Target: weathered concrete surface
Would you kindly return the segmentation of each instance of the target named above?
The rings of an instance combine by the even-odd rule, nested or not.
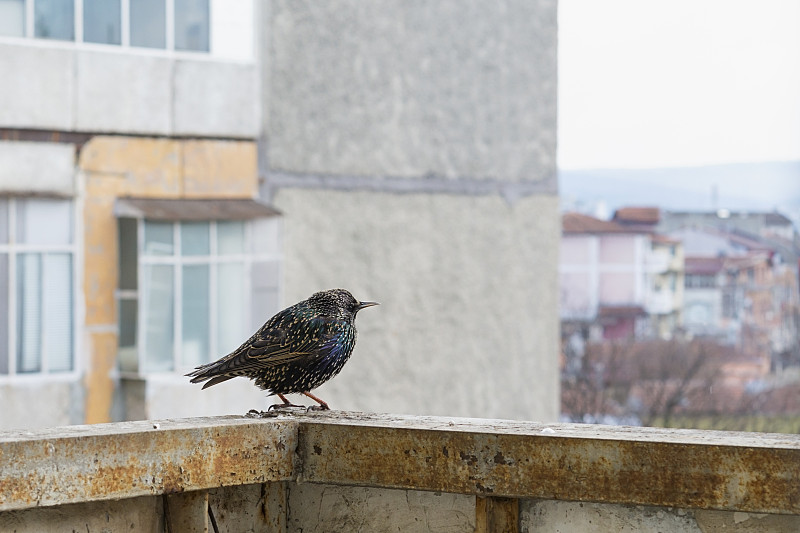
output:
[[[277,1],[262,10],[262,136],[259,153],[264,193],[285,216],[284,304],[291,304],[322,288],[347,287],[359,298],[380,301],[381,308],[359,316],[360,342],[343,373],[317,391],[332,405],[340,409],[556,421],[559,413],[557,253],[560,235],[556,170],[556,0],[403,2],[399,0],[315,2]]]
[[[22,511],[0,512],[0,531],[19,533],[68,533],[89,531],[110,532],[161,533],[166,531],[161,497],[136,497],[119,500],[79,503],[54,507],[33,508]]]
[[[298,451],[303,466],[297,480],[318,483],[338,483],[393,488],[407,488],[502,497],[554,499],[744,511],[800,514],[800,436],[563,424],[545,425],[539,423],[377,415],[325,414],[302,417]]]
[[[664,507],[621,505],[545,500],[521,500],[520,533],[566,533],[570,532],[601,533],[608,532],[627,533],[650,532],[708,533],[794,533],[800,530],[800,516],[701,510],[692,510]]]
[[[52,194],[71,196],[75,193],[75,147],[67,144],[50,143],[18,142],[0,142],[0,192]]]
[[[424,492],[411,490],[397,490],[312,484],[298,484],[290,483],[289,488],[287,531],[291,533],[348,533],[357,531],[374,532],[443,533],[470,532],[475,530],[475,498],[467,495]]]
[[[356,0],[329,2],[300,2],[285,0],[272,2],[266,13],[263,57],[267,57],[266,130],[270,145],[268,158],[272,169],[347,175],[385,175],[421,178],[430,174],[451,178],[491,178],[514,181],[541,180],[554,176],[556,132],[556,27],[557,4],[556,0],[515,0],[499,2],[451,0],[423,3],[390,0],[366,3]]]
[[[0,433],[0,528],[27,531],[95,530],[113,523],[112,530],[162,531],[166,520],[175,530],[203,528],[210,523],[209,507],[221,531],[517,531],[647,531],[676,532],[760,531],[795,532],[800,524],[800,436],[560,424],[547,425],[527,422],[294,410],[260,417],[228,417],[64,427],[37,431]],[[105,501],[120,498],[125,506]]]
[[[252,61],[224,62],[204,59],[176,58],[171,55],[130,54],[123,49],[91,50],[56,45],[53,49],[40,41],[34,46],[0,43],[0,71],[8,82],[0,84],[0,100],[5,103],[0,110],[0,122],[4,127],[161,135],[194,135],[214,137],[255,138],[259,133],[258,68]]]
[[[353,355],[341,374],[316,391],[336,409],[555,421],[559,412],[557,281],[558,199],[554,196],[527,197],[510,206],[500,196],[400,195],[365,192],[306,191],[281,189],[276,196],[274,205],[284,213],[285,301],[299,301],[320,288],[347,287],[357,298],[381,302],[381,306],[358,315],[359,338]]]
[[[2,409],[0,409],[0,431],[20,428],[31,429],[82,423],[83,419],[83,390],[78,377],[49,376],[38,379],[30,379],[26,376],[22,379],[18,378],[11,382],[0,383],[0,398],[2,398]],[[32,417],[32,406],[43,406],[36,413]]]
[[[297,423],[282,421],[262,422],[240,417],[135,422],[54,428],[28,432],[5,432],[0,435],[0,463],[3,467],[0,479],[0,510],[8,510],[160,494],[291,479],[293,471],[293,452],[296,447]]]

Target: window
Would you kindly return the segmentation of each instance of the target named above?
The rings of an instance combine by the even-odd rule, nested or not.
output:
[[[25,37],[159,49],[169,49],[181,51],[210,52],[211,30],[209,0],[0,0],[0,36]]]
[[[715,288],[717,284],[716,276],[712,274],[687,274],[685,277],[685,288]]]
[[[121,44],[121,9],[119,0],[83,0],[83,19],[84,41],[88,42],[108,44]]]
[[[0,35],[4,36],[21,37],[25,36],[25,0],[0,0]]]
[[[34,8],[35,36],[39,38],[74,41],[74,0],[34,0]]]
[[[200,51],[209,52],[209,5],[208,0],[175,0],[175,50]]]
[[[130,3],[130,46],[166,49],[166,5],[165,0],[139,0]]]
[[[237,347],[278,309],[279,261],[279,218],[273,217],[244,220],[200,220],[167,221],[142,218],[119,218],[120,284],[118,294],[120,341],[120,370],[127,372],[183,371],[225,355]]]
[[[73,267],[74,255],[72,213],[72,204],[69,200],[30,198],[2,198],[0,202],[0,303],[0,343],[5,349],[0,350],[0,375],[31,373],[50,373],[70,371],[74,368],[74,278]]]

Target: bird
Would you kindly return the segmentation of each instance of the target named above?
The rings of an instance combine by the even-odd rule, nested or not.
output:
[[[358,301],[346,289],[332,289],[314,293],[312,296],[281,311],[272,317],[246,341],[234,351],[213,362],[199,366],[186,375],[192,383],[204,383],[203,389],[236,377],[244,377],[254,380],[255,385],[273,395],[277,395],[283,403],[270,406],[268,411],[274,408],[301,407],[290,403],[285,394],[300,393],[320,404],[308,408],[316,410],[330,410],[328,404],[310,392],[339,373],[352,354],[358,335],[354,323],[357,313],[362,309],[380,304],[369,301]]]

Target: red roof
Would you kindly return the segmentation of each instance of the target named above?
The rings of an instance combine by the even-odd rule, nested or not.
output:
[[[613,220],[622,223],[651,224],[657,224],[660,220],[660,209],[657,207],[624,207],[615,211]]]
[[[598,317],[611,317],[624,318],[642,316],[647,316],[647,311],[642,306],[636,305],[600,305],[598,309]]]
[[[716,274],[723,270],[723,258],[715,257],[685,257],[685,270],[686,274]]]
[[[575,234],[586,233],[638,233],[612,221],[607,221],[579,213],[565,213],[562,217],[562,228],[564,233],[571,233]]]

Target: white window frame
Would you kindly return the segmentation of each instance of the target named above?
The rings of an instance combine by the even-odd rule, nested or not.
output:
[[[165,0],[165,49],[130,46],[130,0],[120,0],[120,44],[111,44],[87,42],[83,40],[83,22],[84,0],[74,0],[73,19],[74,40],[43,39],[35,36],[35,17],[34,0],[22,0],[24,4],[25,19],[22,37],[0,36],[0,42],[18,42],[23,39],[26,44],[57,47],[74,47],[108,51],[115,50],[146,55],[185,57],[196,59],[216,59],[214,39],[221,37],[214,29],[214,14],[221,8],[215,4],[223,0],[209,0],[208,33],[209,50],[175,50],[175,0]],[[247,58],[243,55],[233,57],[223,53],[222,57],[227,61],[247,63],[252,63],[255,58],[255,30],[253,32]],[[249,9],[239,10],[244,13],[254,13],[256,0],[250,0],[253,2]],[[256,28],[256,22],[252,20],[252,29]]]
[[[283,266],[280,237],[283,232],[277,219],[279,241],[274,253],[255,253],[254,248],[254,219],[241,220],[244,226],[244,253],[220,256],[217,252],[217,223],[227,220],[158,220],[136,217],[137,259],[136,272],[137,290],[116,290],[116,299],[118,307],[121,299],[135,299],[137,303],[136,353],[137,371],[120,369],[119,376],[126,378],[137,378],[161,374],[170,375],[183,374],[194,367],[182,364],[183,354],[182,338],[183,316],[182,295],[183,287],[182,278],[184,265],[217,265],[227,263],[242,263],[244,271],[243,290],[245,300],[244,320],[247,325],[254,324],[252,313],[253,305],[252,269],[254,264],[273,262],[277,267],[276,290],[280,301],[282,288]],[[144,288],[145,266],[168,265],[173,267],[173,317],[172,368],[168,370],[148,370],[147,365],[147,341],[145,333],[147,302]],[[200,256],[184,256],[181,252],[181,222],[209,222],[209,254]],[[172,224],[173,245],[174,255],[145,255],[145,225],[148,221]],[[216,353],[218,324],[215,310],[217,306],[217,268],[209,268],[209,275],[209,346],[212,351],[209,355],[209,362],[226,354]],[[242,343],[253,332],[249,330],[242,339]]]
[[[0,200],[8,202],[8,242],[0,244],[0,253],[8,256],[8,299],[6,303],[8,315],[8,336],[6,348],[0,356],[8,358],[8,372],[0,375],[0,384],[11,382],[17,383],[23,380],[74,380],[80,371],[81,365],[79,335],[82,325],[82,295],[79,291],[82,266],[79,252],[79,243],[80,237],[78,213],[83,211],[77,200],[70,198],[53,198],[71,203],[71,215],[73,227],[71,242],[67,244],[52,245],[26,244],[16,242],[17,204],[18,199],[26,200],[32,197],[3,196]],[[72,307],[71,311],[72,363],[70,370],[50,372],[46,350],[41,354],[41,370],[34,372],[17,372],[17,256],[27,253],[67,253],[71,255],[72,273]]]

